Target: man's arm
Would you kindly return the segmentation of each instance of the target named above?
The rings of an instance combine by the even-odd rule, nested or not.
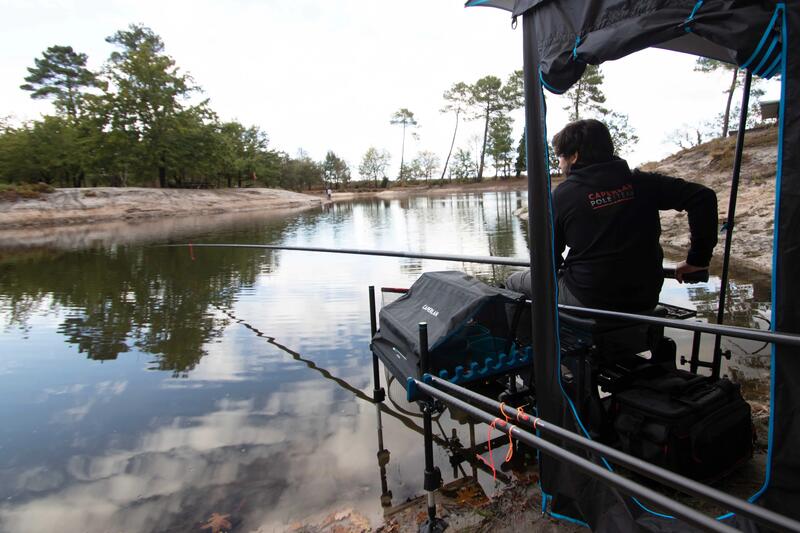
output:
[[[690,234],[690,247],[685,261],[676,266],[676,279],[682,282],[683,275],[689,273],[707,269],[714,249],[717,243],[718,219],[717,200],[715,192],[711,189],[703,185],[686,181],[682,179],[656,174],[650,174],[658,185],[659,193],[659,210],[673,209],[680,211],[686,211],[688,215]]]

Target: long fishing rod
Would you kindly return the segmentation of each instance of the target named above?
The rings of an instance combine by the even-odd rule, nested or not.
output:
[[[332,253],[409,258],[485,264],[489,264],[522,267],[529,267],[531,263],[527,260],[496,256],[459,255],[449,254],[435,254],[429,253],[366,249],[336,248],[259,244],[224,244],[220,243],[194,244],[179,244],[163,245],[169,247],[218,248],[239,248]],[[695,283],[708,281],[708,271],[704,270],[684,276],[684,282]],[[664,267],[664,277],[675,278],[675,268]]]

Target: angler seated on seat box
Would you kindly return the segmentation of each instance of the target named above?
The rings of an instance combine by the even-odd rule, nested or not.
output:
[[[659,242],[661,230],[659,210],[685,210],[688,214],[691,242],[686,258],[675,270],[676,279],[682,283],[684,275],[707,269],[717,240],[717,200],[714,191],[702,185],[659,174],[629,169],[627,162],[615,156],[613,142],[606,126],[598,120],[588,119],[570,123],[552,138],[559,166],[566,179],[553,191],[554,233],[555,254],[557,259],[559,303],[569,305],[636,313],[651,313],[656,307],[663,282],[663,252]],[[506,288],[531,296],[530,271],[513,273],[506,281]],[[561,256],[568,245],[569,251],[565,259]]]

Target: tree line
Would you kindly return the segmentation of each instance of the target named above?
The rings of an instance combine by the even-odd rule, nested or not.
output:
[[[202,90],[165,52],[164,41],[150,29],[141,25],[133,25],[106,38],[115,48],[99,72],[87,69],[88,56],[68,46],[50,46],[34,63],[21,86],[33,99],[50,99],[54,105],[55,113],[21,125],[12,125],[9,120],[0,120],[0,182],[20,184],[41,182],[57,186],[77,187],[90,186],[239,187],[254,185],[300,190],[322,185],[327,168],[301,152],[295,157],[270,147],[268,135],[259,126],[247,126],[235,121],[222,121],[210,107],[208,100],[197,100]]]
[[[348,163],[330,150],[322,161],[315,161],[302,150],[293,157],[270,146],[268,134],[258,126],[246,126],[236,121],[222,121],[211,108],[208,100],[198,99],[203,90],[166,54],[163,40],[146,26],[132,25],[105,38],[115,49],[97,73],[86,68],[88,57],[69,46],[51,46],[35,59],[21,87],[35,99],[51,99],[56,113],[18,126],[0,118],[0,183],[36,183],[72,187],[97,186],[224,187],[263,186],[299,190],[323,187],[347,188],[355,186],[386,187],[389,181],[390,151],[372,146],[365,151],[356,170],[362,181],[354,180]],[[470,84],[459,80],[441,95],[445,105],[439,110],[453,118],[453,135],[445,158],[430,150],[420,150],[414,157],[406,158],[406,134],[416,138],[419,125],[412,111],[402,107],[390,117],[389,124],[402,128],[398,181],[469,180],[482,181],[490,165],[501,179],[524,172],[526,164],[524,134],[514,143],[512,113],[524,105],[522,71],[515,71],[505,80],[489,74]],[[602,87],[604,80],[600,67],[588,64],[584,75],[560,99],[571,120],[594,117],[607,123],[621,156],[639,141],[625,114],[608,109]],[[483,134],[471,136],[467,144],[455,147],[460,126],[466,120],[479,123]],[[708,72],[724,67],[719,64],[698,62],[698,69]],[[722,130],[727,130],[730,99],[736,80],[735,70]],[[551,150],[551,169],[557,172],[557,160]]]

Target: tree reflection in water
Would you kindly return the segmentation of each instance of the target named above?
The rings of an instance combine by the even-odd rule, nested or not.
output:
[[[65,318],[57,330],[90,359],[102,361],[115,359],[133,346],[155,356],[151,368],[171,372],[175,377],[187,375],[205,354],[203,345],[222,334],[226,321],[209,312],[212,306],[229,306],[240,290],[253,284],[259,273],[270,272],[278,267],[279,254],[261,254],[245,249],[194,251],[195,261],[186,248],[172,248],[119,246],[109,250],[88,250],[9,258],[0,265],[0,278],[2,282],[3,306],[10,315],[9,324],[24,327],[32,313],[45,301],[53,309],[66,309]],[[278,227],[259,238],[272,239],[280,236],[284,227]]]

